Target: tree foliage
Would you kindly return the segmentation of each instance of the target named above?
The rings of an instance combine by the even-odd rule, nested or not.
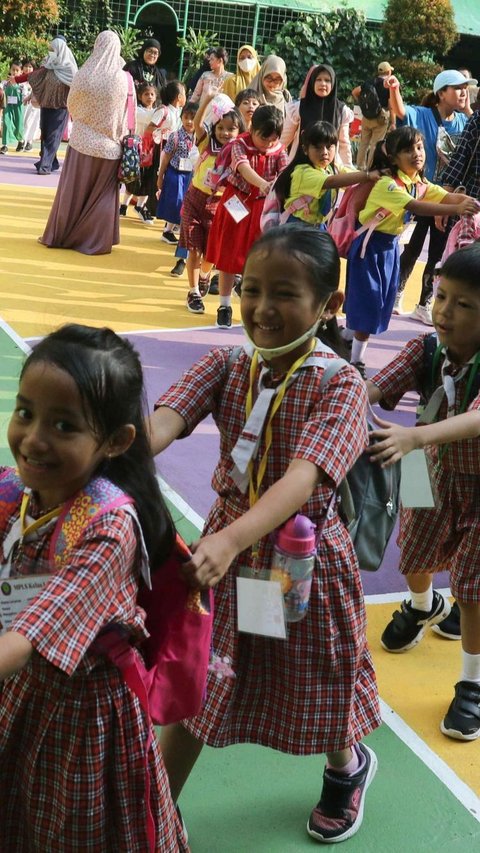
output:
[[[59,10],[56,0],[3,0],[0,10],[0,29],[2,36],[10,35],[15,36],[45,37],[49,32],[51,28],[59,19]]]
[[[450,0],[388,0],[385,10],[383,29],[386,44],[393,50],[393,54],[404,55],[411,59],[420,59],[424,57],[440,59],[449,52],[459,38],[455,23],[453,7]]]

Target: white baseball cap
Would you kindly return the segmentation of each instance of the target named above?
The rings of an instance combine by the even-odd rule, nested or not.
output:
[[[450,70],[445,70],[439,73],[436,77],[433,84],[433,90],[436,95],[439,90],[447,86],[477,85],[478,81],[473,78],[467,78],[459,71],[455,69],[448,69]]]

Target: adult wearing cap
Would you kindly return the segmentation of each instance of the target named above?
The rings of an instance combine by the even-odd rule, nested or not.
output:
[[[358,101],[364,87],[372,86],[378,97],[379,111],[376,115],[369,117],[363,113],[362,119],[361,134],[357,156],[357,169],[368,169],[372,162],[376,144],[386,136],[387,131],[395,128],[395,116],[389,105],[390,90],[385,86],[385,81],[390,78],[394,70],[389,62],[380,62],[377,68],[377,76],[361,85],[355,87],[352,91],[353,97]]]
[[[136,59],[129,62],[125,65],[124,70],[130,73],[134,80],[136,88],[141,82],[146,82],[156,87],[159,94],[166,84],[166,80],[163,72],[158,65],[161,54],[161,46],[159,41],[152,38],[147,38],[144,42],[138,54]]]
[[[442,182],[449,191],[454,191],[460,187],[465,187],[465,192],[480,201],[480,110],[473,113],[466,126],[451,157],[449,162],[442,175]]]
[[[442,172],[448,161],[449,149],[451,154],[472,113],[469,103],[468,86],[478,82],[472,78],[466,78],[459,70],[449,69],[441,72],[434,80],[433,91],[436,104],[431,107],[405,105],[401,96],[399,82],[393,75],[386,80],[390,91],[390,105],[401,125],[413,126],[423,134],[426,154],[425,177],[430,181],[442,183]],[[432,325],[431,308],[433,297],[433,281],[435,268],[442,256],[447,237],[447,230],[441,231],[436,227],[434,217],[420,217],[416,225],[409,243],[405,247],[400,260],[400,281],[394,313],[401,313],[401,299],[406,283],[421,252],[428,232],[430,236],[427,263],[423,274],[421,294],[412,316],[427,325]]]

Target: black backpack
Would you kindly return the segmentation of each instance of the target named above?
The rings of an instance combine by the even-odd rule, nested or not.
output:
[[[366,81],[362,84],[358,100],[358,102],[364,117],[370,119],[376,118],[380,115],[382,108],[377,90],[373,81]]]

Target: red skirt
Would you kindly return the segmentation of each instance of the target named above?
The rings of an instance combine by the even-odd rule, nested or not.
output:
[[[190,185],[184,197],[181,213],[181,221],[179,247],[205,255],[209,233],[220,199],[220,195],[208,195],[194,186]]]
[[[252,245],[261,234],[260,221],[265,199],[264,197],[253,199],[233,186],[229,183],[221,199],[209,234],[206,255],[207,261],[212,262],[219,271],[233,274],[242,273],[247,255]],[[225,202],[235,194],[250,211],[249,215],[237,223],[225,207]]]

